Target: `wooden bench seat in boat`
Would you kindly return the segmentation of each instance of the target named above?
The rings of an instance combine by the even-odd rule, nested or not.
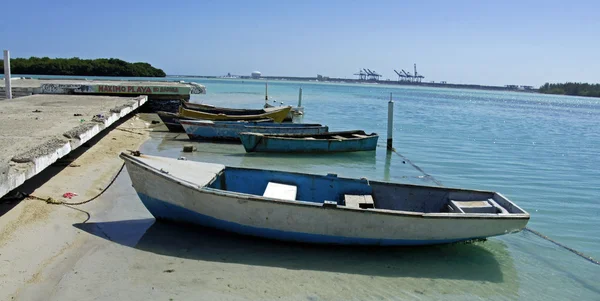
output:
[[[373,199],[371,195],[353,195],[345,194],[344,197],[345,202],[345,206],[355,208],[359,208],[363,209],[374,208],[374,203]]]
[[[352,134],[352,136],[359,138],[366,138],[369,136],[358,134]]]
[[[491,198],[484,200],[466,201],[462,201],[450,200],[449,205],[453,212],[462,213],[490,213],[494,214],[499,213],[508,213],[508,211],[504,208],[498,204]]]
[[[284,184],[279,183],[269,182],[267,186],[263,195],[265,197],[280,199],[289,200],[295,200],[297,192],[297,186]]]

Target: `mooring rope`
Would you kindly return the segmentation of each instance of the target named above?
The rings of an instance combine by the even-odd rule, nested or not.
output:
[[[404,162],[406,162],[412,166],[412,167],[421,172],[424,176],[424,177],[429,179],[435,183],[439,186],[443,186],[443,184],[432,176],[427,173],[418,166],[415,164],[410,160],[398,152],[394,149],[392,149],[392,151],[402,158]]]
[[[597,265],[600,265],[600,262],[589,256],[585,254],[567,246],[554,240],[543,234],[530,228],[526,227],[524,230],[534,234],[541,238],[551,242],[558,246],[563,248]]]
[[[529,232],[562,248],[596,265],[600,265],[600,262],[589,256],[583,253],[565,245],[556,241],[541,233],[528,227],[525,227],[524,230]],[[431,180],[439,186],[443,186],[441,182],[436,179],[431,175],[427,174],[425,171],[394,149],[390,150],[401,157],[404,161],[408,163],[423,174],[427,178]]]
[[[96,199],[101,196],[104,192],[106,192],[111,185],[115,182],[117,178],[124,168],[125,167],[125,163],[123,163],[118,171],[107,186],[99,193],[95,196],[90,199],[80,202],[71,203],[69,202],[61,201],[51,198],[53,197],[43,198],[32,195],[26,195],[26,197],[39,200],[44,201],[49,204],[61,205],[74,206],[82,205],[90,202]]]

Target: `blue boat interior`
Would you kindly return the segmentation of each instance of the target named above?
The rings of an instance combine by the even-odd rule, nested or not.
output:
[[[293,200],[337,206],[342,206],[367,210],[372,209],[380,209],[426,213],[481,213],[500,214],[523,213],[523,211],[501,195],[491,192],[456,189],[442,187],[424,186],[379,182],[366,179],[355,179],[341,178],[334,174],[329,174],[325,176],[278,171],[225,167],[207,186],[208,188],[280,199]],[[272,187],[283,188],[278,190]]]

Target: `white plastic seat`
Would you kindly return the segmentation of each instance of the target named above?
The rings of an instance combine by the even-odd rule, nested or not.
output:
[[[297,186],[277,183],[269,182],[267,186],[263,195],[265,197],[280,199],[289,200],[295,200],[297,192]]]

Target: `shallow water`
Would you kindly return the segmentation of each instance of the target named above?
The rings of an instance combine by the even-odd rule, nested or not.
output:
[[[267,168],[324,174],[332,172],[344,176],[432,185],[437,184],[414,167],[411,162],[446,186],[499,191],[532,214],[529,227],[595,258],[600,258],[600,160],[596,154],[600,146],[600,99],[541,95],[524,93],[383,86],[284,82],[269,82],[269,97],[285,104],[296,104],[299,86],[303,87],[304,122],[328,124],[331,131],[357,129],[380,133],[379,148],[373,152],[325,155],[282,155],[246,154],[239,144],[195,143],[199,150],[193,154],[181,153],[182,144],[189,143],[184,135],[154,132],[152,139],[142,147],[142,152],[173,157],[184,156],[191,160],[218,162],[230,165]],[[290,246],[278,244],[276,248],[294,249],[292,264],[322,276],[324,281],[318,291],[339,290],[326,274],[337,273],[341,281],[347,284],[344,292],[361,300],[363,296],[389,298],[461,299],[465,297],[497,300],[512,299],[542,300],[579,298],[583,300],[600,300],[600,267],[593,264],[528,232],[522,232],[471,245],[411,249],[322,251],[304,252],[305,246]],[[202,79],[208,90],[208,95],[194,95],[191,101],[222,106],[257,108],[264,104],[264,81]],[[394,124],[394,148],[406,158],[385,151],[387,104],[391,92],[395,101]],[[267,242],[235,237],[215,244],[238,244],[252,250],[262,250]],[[287,257],[275,263],[245,258],[235,251],[228,251],[245,264],[286,267]],[[186,235],[207,235],[204,230],[189,230]],[[158,224],[158,232],[178,226]],[[269,258],[280,252],[270,252]],[[181,242],[190,241],[182,236]]]

